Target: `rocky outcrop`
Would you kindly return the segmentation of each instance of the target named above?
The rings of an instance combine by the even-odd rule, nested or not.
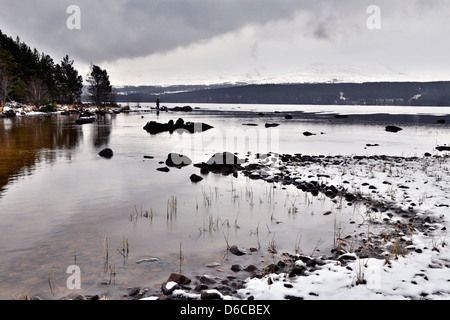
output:
[[[204,123],[200,123],[186,122],[180,117],[175,123],[172,119],[167,123],[159,123],[155,121],[151,121],[146,124],[143,129],[152,134],[156,134],[164,132],[168,132],[172,133],[177,130],[184,130],[190,132],[188,133],[202,132],[206,131],[213,128],[213,127],[209,125]]]
[[[165,162],[166,166],[171,167],[175,167],[180,168],[192,164],[192,160],[188,157],[184,155],[176,153],[170,153],[167,158]]]
[[[220,153],[216,153],[206,162],[198,163],[193,166],[195,166],[202,169],[202,172],[207,173],[207,172],[220,173],[224,175],[234,174],[243,169],[242,165],[245,161],[239,158],[232,153],[228,152],[224,152]]]

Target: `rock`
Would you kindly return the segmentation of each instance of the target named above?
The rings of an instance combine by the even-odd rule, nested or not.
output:
[[[336,119],[341,119],[348,118],[348,115],[342,115],[339,114],[334,116]]]
[[[171,295],[176,289],[180,289],[180,288],[179,284],[174,281],[167,281],[162,284],[161,289],[165,296],[166,295]]]
[[[266,123],[265,126],[265,128],[276,127],[280,125],[277,123]]]
[[[207,173],[207,169],[208,170],[214,173],[220,173],[224,175],[235,174],[239,170],[243,170],[241,164],[245,163],[245,160],[240,159],[235,155],[229,152],[225,152],[221,153],[217,153],[212,156],[206,163],[201,163],[193,165],[200,168]]]
[[[446,120],[444,119],[439,119],[438,118],[437,123],[442,124],[446,123]]]
[[[215,268],[220,266],[221,264],[217,262],[212,262],[214,263],[207,264],[206,267],[211,268]]]
[[[172,273],[169,277],[167,281],[167,282],[171,282],[172,281],[178,284],[179,285],[186,285],[190,283],[191,281],[189,278],[181,274],[177,273]]]
[[[174,153],[170,153],[167,158],[165,164],[169,167],[181,167],[186,166],[192,164],[192,160],[188,157],[180,154]]]
[[[288,120],[293,119],[293,116],[291,115],[286,115],[285,118],[286,119]]]
[[[137,288],[133,288],[129,291],[128,295],[131,296],[135,296],[140,293],[140,288],[136,287]]]
[[[157,258],[144,258],[146,259],[141,259],[137,261],[136,260],[136,264],[139,264],[149,262],[155,262],[160,260]]]
[[[143,129],[152,134],[156,134],[164,132],[168,132],[172,133],[177,130],[185,130],[191,133],[199,132],[203,132],[213,128],[213,127],[209,125],[204,123],[200,123],[184,122],[184,120],[180,118],[174,123],[173,119],[166,123],[159,123],[155,121],[151,121],[146,124]]]
[[[296,265],[297,266],[294,266],[290,272],[289,276],[290,275],[292,277],[296,276],[301,275],[303,274],[306,268],[304,266],[300,266]]]
[[[250,126],[258,126],[258,124],[254,123],[245,123],[241,125]]]
[[[193,110],[193,108],[189,106],[179,107],[178,106],[171,109],[173,111],[180,112],[178,111],[185,112],[192,112]]]
[[[164,172],[168,172],[171,170],[167,167],[163,167],[155,169],[158,171]]]
[[[105,158],[112,158],[114,154],[112,150],[108,148],[106,148],[101,151],[100,151],[98,155]]]
[[[246,250],[243,248],[239,247],[235,245],[231,246],[229,250],[230,250],[230,252],[238,256],[241,256],[246,254]]]
[[[213,289],[211,290],[203,290],[201,293],[201,300],[221,300],[223,299],[222,296],[219,291]]]
[[[194,288],[195,291],[200,292],[204,290],[207,290],[208,288],[209,287],[203,284],[200,284],[198,285]]]
[[[304,132],[303,135],[306,136],[311,136],[316,135],[310,132]]]
[[[393,132],[395,133],[400,131],[404,129],[401,128],[396,126],[386,126],[385,129],[387,132]]]
[[[201,182],[199,181],[203,180],[203,178],[195,174],[192,174],[190,177],[191,182],[196,183]]]
[[[244,271],[249,272],[255,272],[257,271],[257,267],[253,265],[251,265],[247,266],[244,270]]]
[[[284,299],[289,300],[295,301],[295,300],[299,301],[300,300],[304,300],[304,298],[302,297],[300,297],[292,295],[286,295],[285,294]]]
[[[450,146],[440,146],[436,147],[437,150],[440,151],[450,151]]]
[[[199,281],[204,284],[215,284],[216,282],[211,276],[207,275],[204,275],[199,277]]]
[[[232,271],[237,272],[241,271],[241,266],[236,264],[234,265],[232,265],[231,268]]]
[[[356,254],[352,253],[346,253],[341,255],[340,255],[338,259],[340,262],[352,260],[356,260],[357,258]]]
[[[346,201],[350,201],[349,202],[356,200],[356,198],[353,194],[349,193],[346,193],[344,197],[345,197]]]
[[[208,166],[202,166],[200,172],[201,174],[205,175],[209,174],[210,170],[209,170]]]
[[[144,156],[144,159],[154,159],[154,156]]]
[[[244,163],[244,161],[240,159],[235,155],[233,153],[227,152],[223,152],[221,153],[217,153],[212,156],[206,163],[208,166],[212,166],[233,165],[239,165],[243,163]]]

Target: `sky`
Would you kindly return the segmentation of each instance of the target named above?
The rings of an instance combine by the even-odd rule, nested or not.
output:
[[[450,65],[448,54],[450,47],[448,36],[450,29],[450,0],[197,0],[19,0],[0,0],[0,30],[13,38],[18,37],[31,47],[50,55],[58,63],[67,53],[84,79],[93,63],[107,70],[113,86],[130,85],[211,84],[229,82],[242,82],[253,83],[306,82],[419,81],[450,80]],[[70,10],[76,5],[79,11]]]

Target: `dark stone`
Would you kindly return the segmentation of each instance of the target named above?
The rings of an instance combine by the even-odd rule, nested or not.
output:
[[[446,120],[444,119],[439,119],[438,121],[437,119],[437,123],[442,124],[446,123]]]
[[[164,172],[168,172],[171,170],[167,167],[163,167],[155,169],[158,171]]]
[[[338,260],[342,262],[344,261],[355,260],[356,260],[356,256],[352,254],[341,254],[343,255],[339,256]]]
[[[149,122],[142,128],[151,134],[156,134],[164,132],[168,132],[172,133],[176,130],[185,130],[191,133],[199,132],[203,132],[213,128],[213,127],[209,125],[204,123],[200,123],[184,122],[184,120],[180,118],[174,123],[173,119],[166,123],[160,123],[153,121]]]
[[[195,164],[194,166],[202,168],[206,167],[210,171],[214,173],[220,173],[224,175],[234,174],[239,170],[245,169],[240,165],[246,162],[244,160],[240,159],[235,155],[229,152],[224,152],[222,153],[217,153],[212,156],[206,163]],[[202,169],[205,170],[207,169]]]
[[[293,116],[291,115],[286,115],[285,118],[286,119],[288,120],[293,119]]]
[[[311,136],[316,135],[310,132],[304,132],[303,135],[306,136]]]
[[[114,154],[112,150],[108,148],[106,148],[99,152],[99,154],[100,156],[106,158],[112,158]]]
[[[400,131],[404,129],[401,128],[396,126],[386,126],[385,129],[387,132],[393,132],[395,133]]]
[[[167,287],[168,282],[171,282],[169,281],[162,283],[161,289],[165,296],[166,295],[171,295],[175,289],[180,289],[180,287],[178,283],[170,288]]]
[[[253,272],[257,271],[257,267],[253,265],[251,265],[247,266],[244,270],[244,271],[249,272]]]
[[[177,273],[172,273],[169,277],[167,281],[168,282],[172,281],[175,282],[180,285],[186,285],[190,283],[191,281],[189,278],[181,274]]]
[[[165,164],[169,167],[181,167],[186,166],[192,164],[192,160],[188,157],[180,154],[174,153],[170,153],[167,158]]]
[[[356,198],[353,194],[349,193],[346,193],[345,196],[346,201],[352,201],[356,200]]]
[[[287,300],[304,300],[304,298],[295,296],[293,295],[285,295],[284,299],[285,298]]]
[[[193,110],[193,108],[189,106],[180,107],[178,106],[171,109],[173,111],[180,112],[178,111],[185,112],[192,112]]]
[[[137,288],[133,288],[130,290],[128,295],[130,296],[134,296],[140,293],[140,288],[136,287]]]
[[[280,125],[276,123],[275,123],[266,123],[265,126],[265,128],[276,127]]]
[[[278,266],[274,264],[271,264],[266,267],[266,268],[268,272],[276,272],[280,269],[279,268]]]
[[[222,300],[222,298],[220,294],[216,292],[201,291],[201,300]]]
[[[208,166],[202,166],[200,172],[201,174],[205,175],[209,174],[210,170],[209,170]]]
[[[437,150],[440,151],[450,151],[450,146],[440,146],[436,147]]]
[[[301,275],[304,273],[305,269],[305,267],[301,266],[297,266],[297,265],[293,267],[290,273],[290,275],[291,277]]]
[[[231,269],[233,272],[237,272],[241,271],[241,266],[236,264],[234,265],[232,265]]]
[[[203,290],[209,289],[208,288],[208,286],[203,284],[201,284],[197,285],[194,289],[195,291],[200,292]]]
[[[196,183],[201,182],[199,181],[203,180],[203,178],[195,174],[192,174],[190,177],[191,182]]]
[[[246,254],[245,249],[241,248],[237,247],[239,246],[234,245],[232,246],[231,246],[229,250],[230,250],[230,252],[238,256],[241,256]]]
[[[206,276],[200,276],[199,279],[200,282],[204,284],[213,284],[217,282],[211,277],[207,276]]]

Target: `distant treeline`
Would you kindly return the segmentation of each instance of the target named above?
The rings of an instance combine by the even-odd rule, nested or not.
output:
[[[24,103],[31,103],[38,107],[43,104],[59,103],[72,104],[80,101],[83,85],[83,79],[73,66],[73,62],[67,55],[62,59],[61,63],[55,63],[51,57],[45,53],[41,53],[36,49],[32,49],[17,37],[15,40],[0,32],[0,104],[9,101],[14,101]]]
[[[450,106],[450,81],[441,81],[439,82],[379,82],[357,83],[331,83],[283,84],[242,85],[214,88],[189,88],[185,92],[165,93],[163,91],[176,91],[169,87],[165,90],[148,87],[134,87],[132,91],[125,88],[119,89],[118,102],[154,102],[158,97],[162,102],[173,103],[203,103],[266,104],[331,104],[380,105],[399,105]]]

